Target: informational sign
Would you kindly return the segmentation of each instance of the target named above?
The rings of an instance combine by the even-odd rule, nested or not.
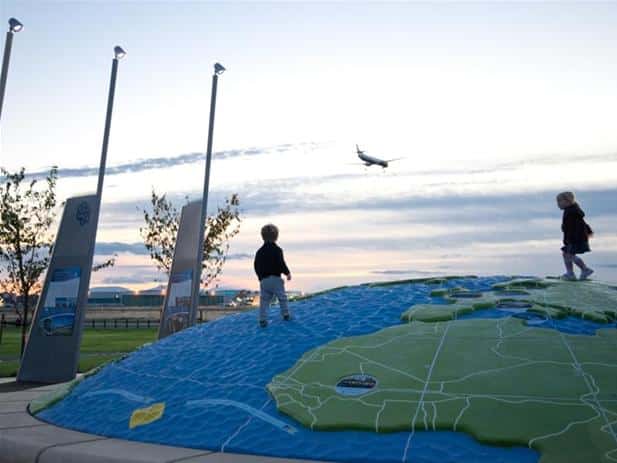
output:
[[[42,289],[32,321],[17,377],[19,382],[55,383],[69,381],[75,377],[79,361],[80,342],[84,326],[90,276],[94,249],[99,201],[96,194],[67,198]]]
[[[198,259],[200,244],[199,238],[200,226],[201,202],[197,201],[185,205],[182,209],[181,215],[169,280],[164,303],[158,337],[161,339],[195,324],[198,301],[198,288],[195,284],[194,276],[199,265]]]
[[[168,303],[163,318],[165,326],[169,333],[175,333],[184,329],[189,326],[189,317],[191,302],[192,276],[192,269],[186,271],[177,273],[172,275],[170,279],[170,285],[168,299]]]
[[[77,304],[81,271],[80,267],[63,268],[55,269],[52,275],[43,307],[39,318],[38,325],[43,334],[50,336],[60,335],[69,336],[73,334]]]

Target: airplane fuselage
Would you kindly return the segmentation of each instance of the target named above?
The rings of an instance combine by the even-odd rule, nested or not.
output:
[[[369,156],[361,152],[358,152],[358,157],[364,162],[366,166],[377,165],[378,165],[384,168],[388,167],[388,162],[380,159]]]

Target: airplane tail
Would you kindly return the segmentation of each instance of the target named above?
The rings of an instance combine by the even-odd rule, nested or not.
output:
[[[356,144],[357,154],[360,154],[364,152],[360,150],[358,144]]]

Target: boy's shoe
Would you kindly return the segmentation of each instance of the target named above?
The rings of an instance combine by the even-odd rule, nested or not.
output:
[[[587,280],[594,272],[594,270],[590,268],[583,269],[580,275],[580,280]]]
[[[283,320],[285,321],[289,321],[291,318],[289,313],[287,313],[283,315]]]
[[[259,323],[260,327],[263,328],[267,327],[268,323],[266,320],[260,320]]]
[[[577,279],[575,274],[573,273],[564,273],[560,278],[561,280],[570,281],[576,281]]]

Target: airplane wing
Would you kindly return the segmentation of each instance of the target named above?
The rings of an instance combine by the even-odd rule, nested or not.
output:
[[[390,159],[386,160],[386,162],[390,162],[404,159],[406,158],[393,158],[395,159]]]

